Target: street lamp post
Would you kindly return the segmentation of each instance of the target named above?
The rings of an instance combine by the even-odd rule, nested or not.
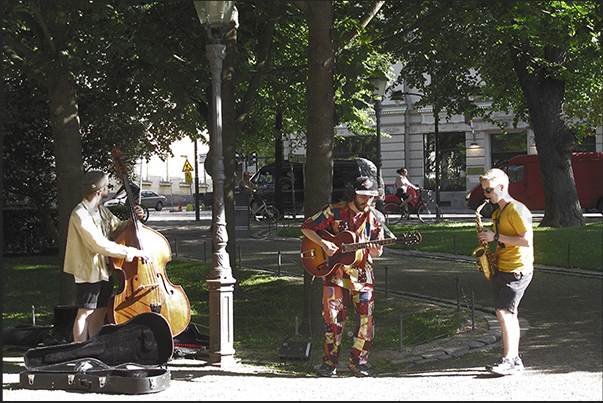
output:
[[[387,82],[387,78],[383,76],[374,76],[369,78],[369,82],[373,85],[372,93],[373,97],[376,121],[377,149],[377,178],[381,178],[382,161],[381,154],[381,137],[380,122],[382,107],[382,99],[385,93],[385,89]]]
[[[193,1],[200,21],[207,31],[209,41],[206,47],[207,57],[209,61],[212,75],[213,111],[213,128],[210,138],[213,151],[212,161],[213,179],[213,193],[212,240],[213,246],[212,265],[209,276],[206,281],[209,286],[209,306],[210,360],[213,364],[218,364],[222,366],[230,366],[234,364],[233,310],[233,295],[235,280],[232,275],[229,258],[226,248],[228,240],[225,215],[224,200],[224,185],[225,181],[222,140],[222,120],[221,79],[222,65],[226,52],[226,46],[220,43],[223,36],[225,27],[229,24],[235,1]],[[212,27],[220,30],[216,37],[212,34]]]

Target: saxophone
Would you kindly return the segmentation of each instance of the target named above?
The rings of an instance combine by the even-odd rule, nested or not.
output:
[[[487,242],[480,242],[481,245],[472,252],[472,257],[476,259],[476,263],[479,269],[487,280],[490,280],[494,277],[496,269],[494,264],[493,255]],[[478,234],[484,230],[480,212],[489,202],[488,198],[475,210],[476,218],[476,230]]]

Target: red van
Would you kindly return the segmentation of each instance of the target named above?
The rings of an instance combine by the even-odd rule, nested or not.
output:
[[[545,210],[545,205],[543,187],[538,155],[521,155],[512,158],[501,167],[508,175],[510,180],[509,193],[513,198],[522,202],[531,210]],[[580,204],[583,209],[597,209],[603,213],[603,153],[573,153],[572,158],[572,167]],[[480,183],[467,193],[465,207],[475,210],[485,200]],[[482,215],[488,218],[494,209],[488,205],[482,211]]]

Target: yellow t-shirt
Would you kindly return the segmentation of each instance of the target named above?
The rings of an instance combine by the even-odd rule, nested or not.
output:
[[[521,233],[532,229],[532,215],[529,209],[519,201],[513,200],[507,204],[503,210],[495,210],[492,216],[495,231],[502,235],[517,236]],[[525,247],[505,245],[503,247],[499,243],[498,250],[497,267],[499,271],[506,272],[516,272],[525,273],[533,271],[533,262],[534,260],[533,247]]]

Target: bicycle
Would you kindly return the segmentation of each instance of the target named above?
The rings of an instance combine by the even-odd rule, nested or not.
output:
[[[398,203],[394,202],[385,203],[384,208],[388,224],[396,225],[404,218],[409,219],[412,214],[416,214],[418,219],[422,222],[424,222],[422,215],[432,215],[432,211],[435,215],[434,218],[440,217],[441,213],[440,208],[435,202],[433,198],[433,191],[426,189],[419,189],[418,192],[409,187],[408,194],[412,196],[412,199],[406,204],[407,210],[402,211],[400,207],[402,200]],[[423,197],[426,192],[427,198]]]
[[[263,198],[259,197],[256,197],[255,200],[257,204],[257,208],[254,210],[250,208],[250,218],[254,219],[259,222],[257,215],[261,215],[264,219],[272,223],[274,223],[279,219],[280,215],[279,211],[273,206],[268,206]]]

